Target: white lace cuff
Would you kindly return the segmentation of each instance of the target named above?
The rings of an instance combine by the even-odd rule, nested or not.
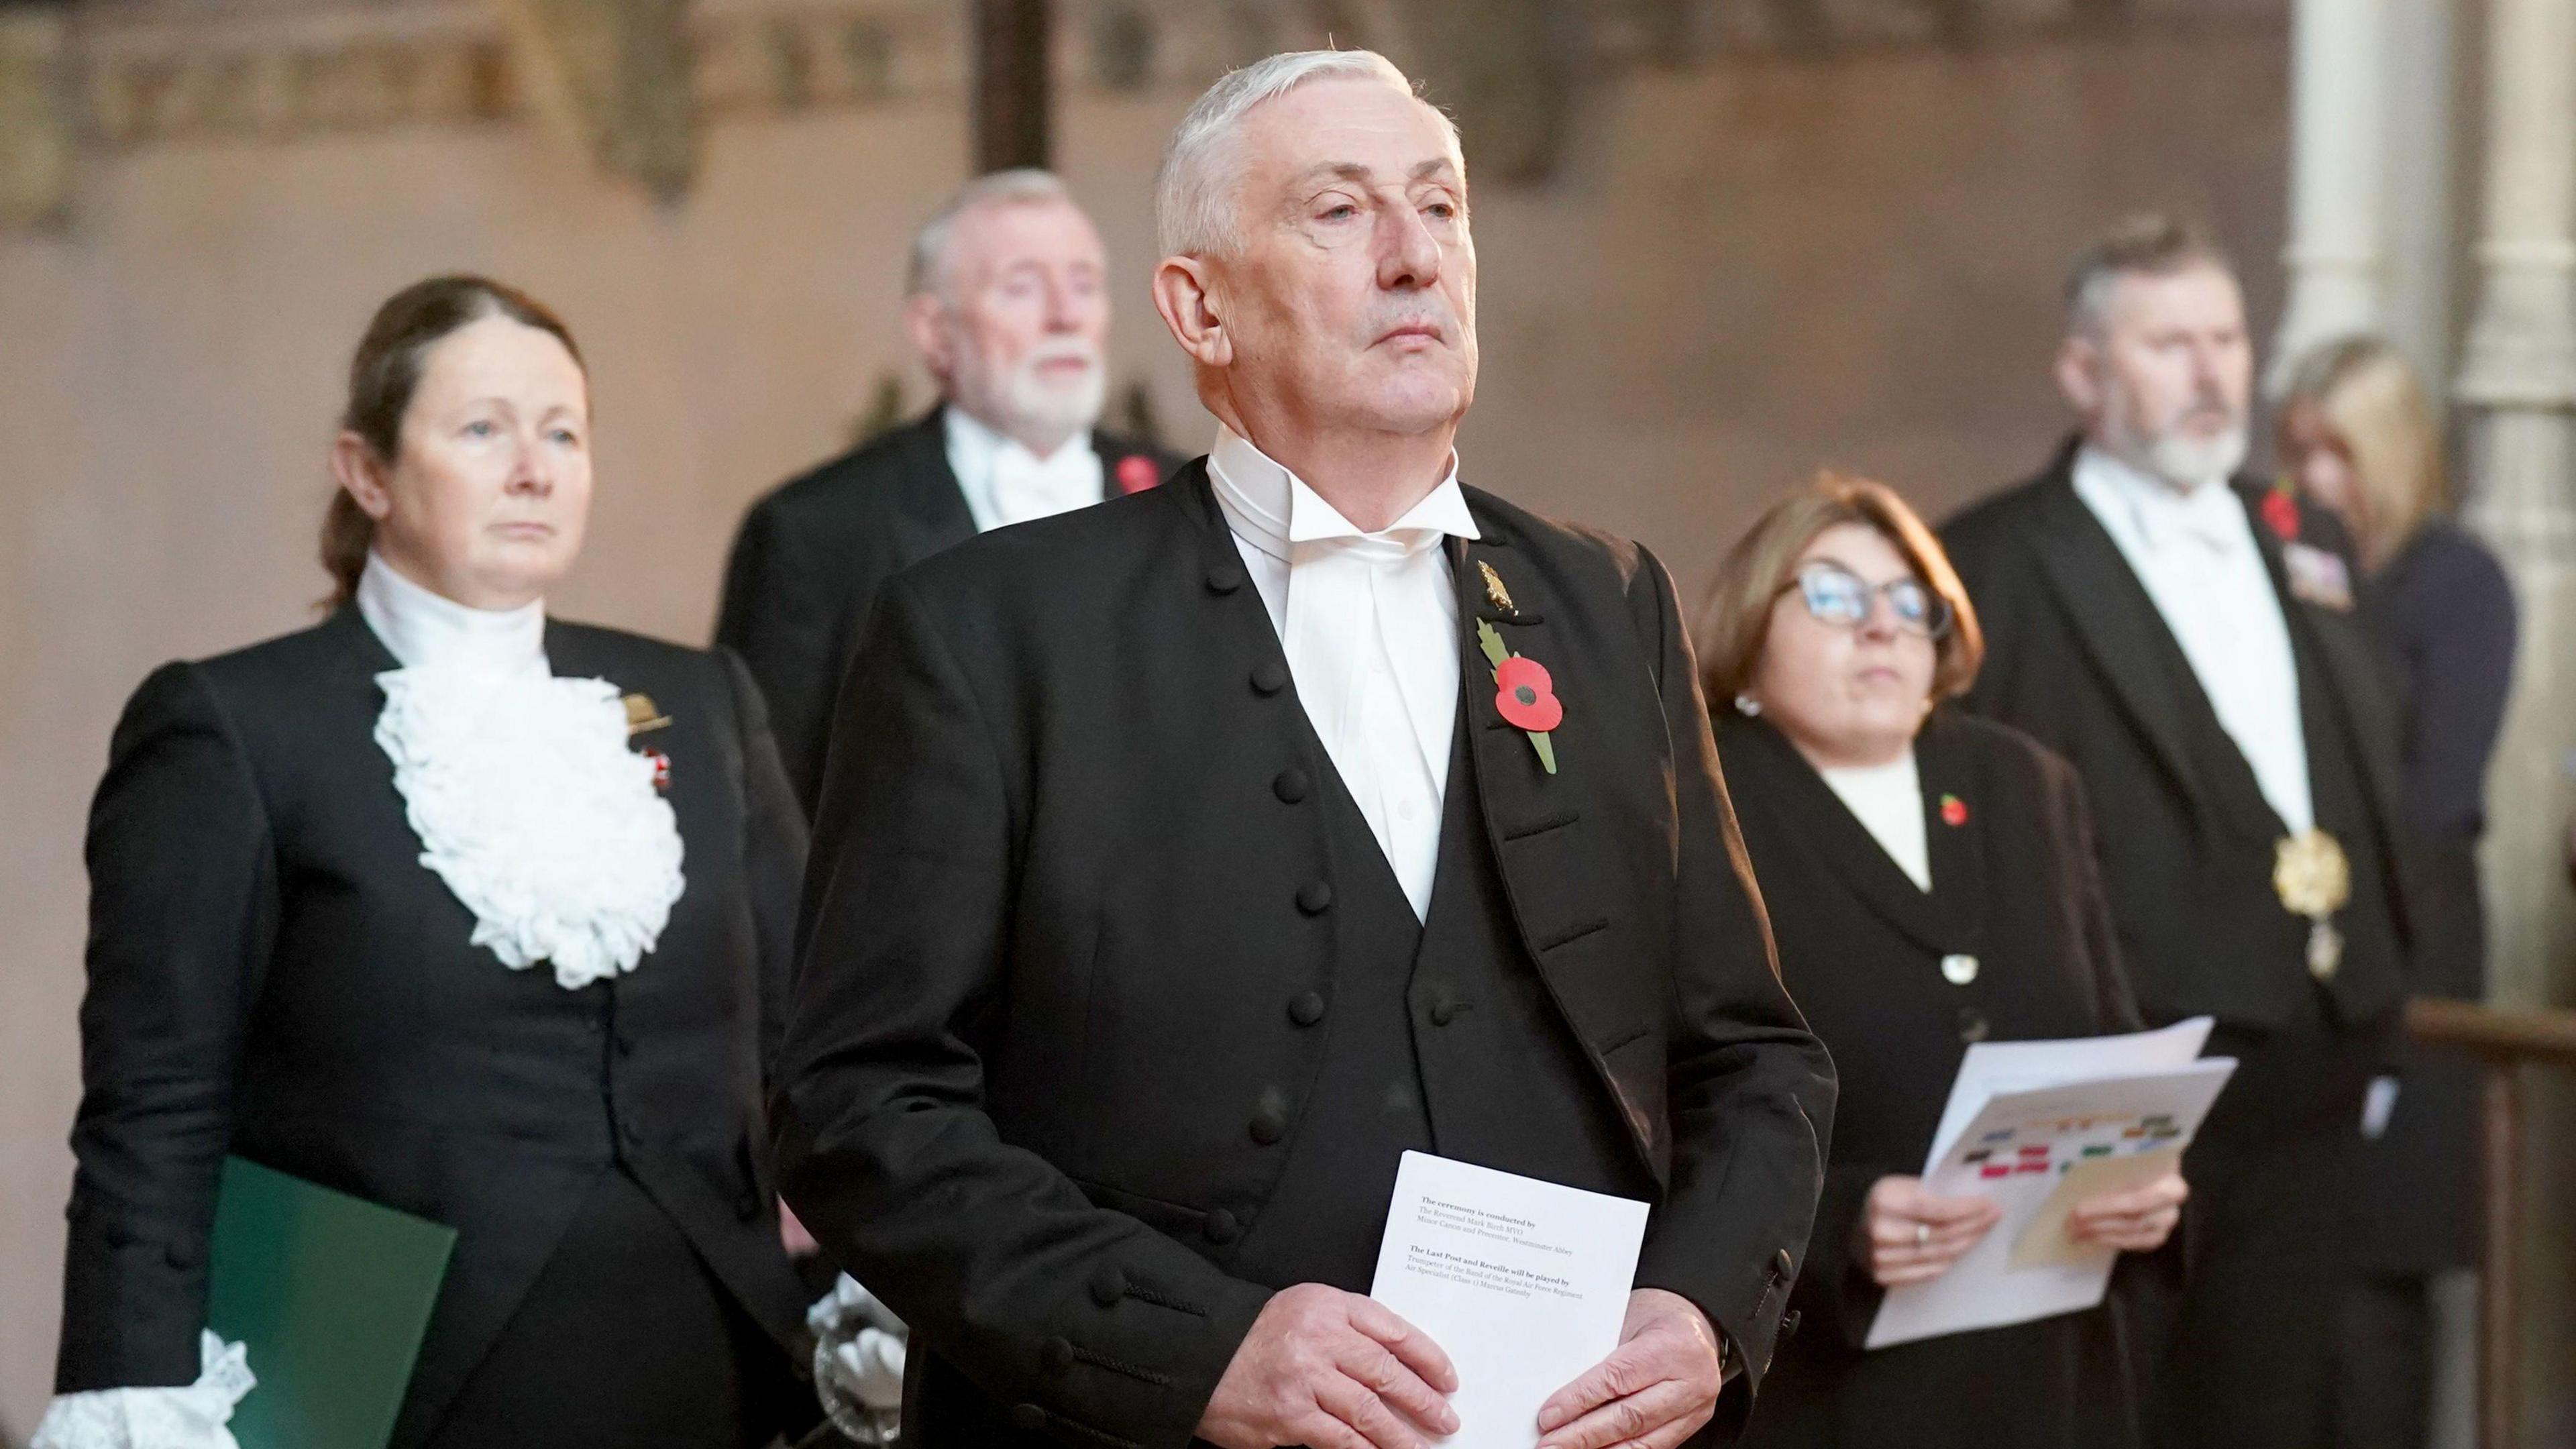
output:
[[[28,1449],[239,1449],[227,1426],[236,1405],[256,1384],[241,1343],[226,1345],[213,1332],[201,1333],[201,1377],[186,1387],[121,1388],[60,1395],[53,1399],[36,1429]]]
[[[901,1405],[908,1333],[904,1323],[854,1279],[842,1273],[831,1292],[809,1308],[806,1321],[818,1339],[818,1387],[829,1409],[837,1398],[843,1406],[890,1413]]]

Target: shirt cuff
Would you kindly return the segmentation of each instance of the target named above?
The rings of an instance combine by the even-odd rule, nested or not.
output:
[[[201,1332],[201,1374],[193,1384],[181,1387],[118,1388],[59,1395],[51,1401],[30,1442],[29,1449],[239,1449],[227,1426],[237,1404],[256,1385],[243,1343],[226,1344],[211,1332]]]

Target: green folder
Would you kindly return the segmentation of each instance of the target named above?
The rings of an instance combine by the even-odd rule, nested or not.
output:
[[[225,1162],[210,1255],[208,1327],[227,1342],[243,1342],[257,1386],[240,1402],[229,1425],[242,1449],[382,1449],[392,1431],[456,1237],[454,1230],[232,1156]]]

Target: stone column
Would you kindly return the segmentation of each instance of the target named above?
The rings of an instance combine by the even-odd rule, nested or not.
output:
[[[2290,241],[2283,254],[2289,293],[2266,377],[2268,390],[2278,394],[2301,353],[2321,342],[2381,325],[2384,282],[2380,221],[2389,0],[2296,0],[2292,43],[2292,159]]]
[[[2466,218],[2460,214],[2457,157],[2462,133],[2459,37],[2466,28],[2457,15],[2458,0],[2389,0],[2385,47],[2382,172],[2378,210],[2383,268],[2381,329],[2431,388],[2453,373],[2457,360],[2454,322],[2459,312],[2457,260],[2463,245]]]
[[[2485,858],[2491,925],[2489,998],[2509,1007],[2564,1001],[2576,976],[2576,895],[2570,889],[2564,840],[2576,806],[2567,757],[2576,746],[2576,440],[2576,156],[2576,0],[2493,0],[2488,12],[2487,109],[2477,304],[2456,389],[2468,429],[2468,519],[2500,555],[2516,589],[2522,623],[2514,695],[2488,786],[2491,815]],[[2528,1153],[2520,1175],[2526,1189],[2522,1343],[2526,1410],[2568,1392],[2564,1366],[2576,1352],[2576,1322],[2565,1286],[2576,1272],[2564,1227],[2576,1210],[2569,1194],[2571,1156],[2562,1124],[2568,1105],[2563,1089],[2534,1077]]]

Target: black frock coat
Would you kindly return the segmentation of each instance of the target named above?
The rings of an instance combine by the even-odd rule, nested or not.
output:
[[[475,918],[427,866],[374,730],[383,699],[375,674],[400,667],[352,606],[315,627],[207,661],[166,664],[139,687],[117,728],[90,822],[91,924],[58,1391],[187,1384],[196,1378],[216,1182],[227,1152],[455,1228],[459,1235],[392,1443],[419,1444],[465,1382],[602,1176],[622,1162],[746,1311],[788,1351],[801,1331],[801,1293],[780,1242],[758,1106],[780,1022],[804,835],[745,670],[728,657],[550,619],[544,644],[553,670],[648,695],[669,723],[635,740],[666,755],[687,885],[654,949],[631,975],[567,992],[544,964],[514,972],[469,940]]]
[[[1860,1348],[1882,1299],[1857,1240],[1867,1191],[1883,1175],[1919,1175],[1967,1042],[2080,1037],[2138,1029],[2093,854],[2092,828],[2073,769],[2020,733],[1941,707],[1930,715],[1915,744],[1933,886],[1921,891],[1793,746],[1767,721],[1726,712],[1717,723],[1717,740],[1793,997],[1835,1059],[1841,1087],[1825,1181],[1807,1263],[1791,1302],[1801,1327],[1782,1347],[1747,1441],[1762,1446],[1922,1446],[1926,1449],[2124,1449],[2135,1442],[2134,1400],[2112,1307],[1866,1352]],[[1944,978],[1944,957],[1971,955],[1979,969],[1965,985]]]
[[[1327,770],[1269,619],[1200,464],[1155,491],[978,537],[890,583],[850,675],[810,871],[783,1091],[773,1105],[784,1188],[805,1223],[914,1327],[906,1441],[926,1449],[1062,1443],[1180,1449],[1276,1281],[1256,1281],[1243,1246],[1266,1234],[1272,1264],[1299,1263],[1298,1220],[1267,1213],[1335,1025],[1336,921],[1356,883],[1327,847]],[[1467,770],[1519,947],[1504,965],[1544,983],[1543,1040],[1493,1044],[1521,1067],[1442,1129],[1443,1152],[1580,1175],[1592,1144],[1531,1140],[1572,1101],[1631,1156],[1623,1183],[1655,1204],[1636,1281],[1689,1297],[1736,1348],[1745,1367],[1721,1406],[1723,1436],[1765,1367],[1812,1212],[1832,1096],[1830,1066],[1781,988],[1718,770],[1686,635],[1667,573],[1636,545],[1552,523],[1467,488],[1482,539],[1453,548]],[[1564,713],[1546,775],[1527,736],[1503,722],[1475,630],[1480,619],[1551,672]],[[1410,1022],[1415,1041],[1453,1026],[1450,1007],[1424,999]],[[1513,608],[1487,594],[1479,564],[1506,581]]]
[[[877,592],[897,572],[976,535],[975,524],[947,457],[943,406],[782,484],[754,504],[741,525],[727,567],[715,642],[740,654],[762,691],[794,794],[810,818],[819,795],[835,698]],[[1088,442],[1101,457],[1105,496],[1121,496],[1138,477],[1133,458],[1159,483],[1181,461],[1166,452],[1096,431]]]

